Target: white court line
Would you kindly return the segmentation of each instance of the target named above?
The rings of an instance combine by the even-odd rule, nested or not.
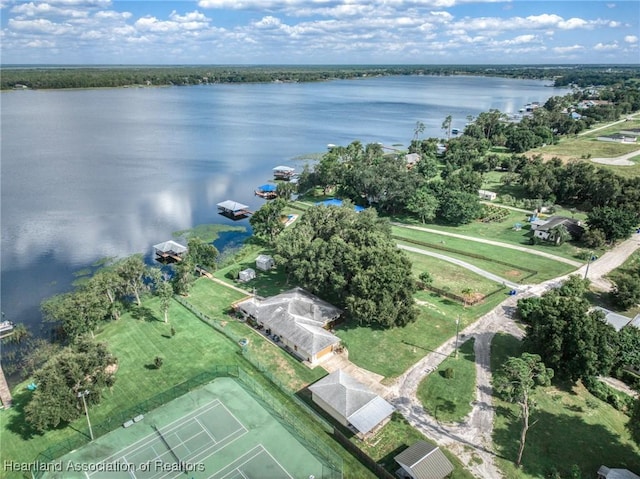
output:
[[[262,453],[263,448],[260,443],[253,448],[245,453],[241,456],[228,464],[217,471],[207,479],[210,479],[214,477],[222,471],[224,470],[240,459],[242,459],[252,453],[256,449],[262,449],[250,457],[242,463],[236,467],[220,478],[223,479],[227,477],[231,474],[235,472],[236,470]]]
[[[194,419],[203,430],[209,437],[213,442],[213,445],[217,444],[218,442],[209,432],[207,428],[199,421],[197,417]]]
[[[150,444],[157,441],[157,433],[153,432],[130,445],[107,457],[100,462],[106,462],[110,460],[132,454],[141,449],[146,448]],[[164,434],[164,429],[169,428],[176,423],[181,422],[172,428],[174,429],[182,424],[185,419],[189,420],[188,416],[194,415],[197,416],[214,408],[223,403],[217,398],[212,401],[166,425],[162,428]],[[123,451],[126,451],[130,449],[127,454],[123,454]]]
[[[288,472],[288,470],[284,468],[270,452],[263,446],[263,450],[267,453],[280,468],[286,473],[289,478],[294,479]]]

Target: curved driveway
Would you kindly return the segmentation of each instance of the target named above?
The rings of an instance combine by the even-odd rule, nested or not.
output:
[[[486,278],[505,285],[513,289],[517,289],[523,286],[477,267],[474,265],[461,260],[438,253],[433,252],[423,249],[405,245],[397,244],[398,248],[415,253],[433,257],[458,265]]]
[[[402,224],[400,223],[392,223],[394,226],[411,229],[453,237],[481,243],[489,244],[506,248],[520,251],[539,256],[545,257],[550,259],[577,267],[583,266],[583,263],[549,253],[528,248],[521,246],[485,239],[437,230],[428,228]]]

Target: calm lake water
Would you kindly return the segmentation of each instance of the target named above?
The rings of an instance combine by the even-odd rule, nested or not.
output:
[[[258,208],[263,201],[253,195],[255,187],[270,180],[272,167],[282,164],[302,167],[304,155],[324,152],[328,143],[345,145],[357,139],[364,143],[409,144],[417,121],[426,124],[425,137],[444,135],[440,127],[447,114],[453,117],[453,127],[463,129],[467,117],[493,108],[515,114],[524,104],[568,92],[546,86],[548,82],[492,78],[407,76],[300,84],[253,84],[192,87],[10,92],[1,93],[1,307],[6,319],[27,323],[37,333],[41,320],[39,305],[43,298],[71,289],[74,273],[106,256],[125,256],[139,251],[151,255],[151,245],[170,239],[172,232],[204,223],[233,223],[216,213],[216,204],[229,198]]]

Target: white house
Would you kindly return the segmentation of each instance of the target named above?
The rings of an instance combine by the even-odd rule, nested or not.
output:
[[[478,196],[483,200],[494,201],[497,197],[497,193],[495,192],[490,191],[486,190],[478,190]]]

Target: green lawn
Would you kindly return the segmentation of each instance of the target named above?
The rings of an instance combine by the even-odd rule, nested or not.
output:
[[[559,256],[576,260],[577,256],[581,249],[570,243],[565,243],[559,246],[544,242],[534,245],[529,245],[529,226],[526,215],[521,212],[510,210],[509,216],[504,222],[493,222],[485,223],[477,221],[464,225],[453,226],[435,223],[422,224],[408,218],[396,218],[398,221],[420,227],[463,235],[475,238],[485,239],[527,247],[532,250],[544,251]],[[483,253],[475,250],[480,247],[481,243],[475,242],[468,242],[467,248],[458,248],[467,250],[472,247],[474,252]],[[450,246],[452,237],[438,238],[437,242],[444,241],[446,246]],[[523,226],[519,232],[514,229],[515,223],[519,223]],[[397,227],[392,227],[393,234],[397,234]]]
[[[433,286],[439,288],[447,290],[454,294],[461,295],[464,290],[469,288],[478,293],[485,295],[497,289],[500,285],[495,282],[485,278],[467,269],[440,259],[408,251],[404,251],[411,261],[414,274],[417,278],[421,272],[428,271],[431,275],[433,279]]]
[[[200,321],[178,303],[172,303],[170,310],[170,325],[160,321],[159,303],[155,297],[144,300],[142,307],[132,307],[132,311],[123,315],[117,322],[110,322],[96,335],[97,339],[108,343],[111,350],[118,359],[118,370],[115,384],[111,390],[107,391],[102,402],[90,410],[91,419],[96,425],[108,418],[113,413],[126,409],[155,395],[215,365],[239,364],[240,358],[238,346]],[[31,461],[43,450],[52,445],[86,430],[86,421],[84,417],[72,423],[70,427],[53,430],[42,435],[34,434],[22,420],[22,411],[31,393],[25,388],[30,379],[13,388],[14,407],[1,412],[2,424],[2,460]],[[161,370],[151,367],[156,356],[164,357],[164,362]],[[170,333],[171,325],[177,333],[172,337]]]
[[[517,281],[519,271],[524,277],[523,270],[518,270],[518,266],[537,271],[536,275],[526,279],[526,283],[536,283],[568,273],[575,269],[573,266],[544,257],[526,253],[518,250],[448,236],[412,229],[393,226],[391,231],[395,236],[453,249],[461,253],[460,258],[479,267]],[[542,246],[546,252],[578,261],[571,253],[572,246],[565,244],[558,247],[548,247]],[[468,252],[484,256],[488,258],[494,258],[513,265],[512,268],[502,269],[504,265],[495,264],[491,265],[485,260],[481,260],[464,255]],[[541,250],[540,246],[526,246],[534,250]],[[434,251],[449,255],[447,251],[434,249]],[[442,229],[429,224],[427,228]],[[467,234],[469,233],[460,231],[459,234]],[[503,241],[507,243],[514,243],[509,241]],[[451,256],[457,257],[453,252]]]
[[[418,388],[417,395],[427,412],[439,421],[444,422],[458,422],[463,420],[465,416],[471,412],[471,403],[475,398],[476,369],[475,365],[474,340],[470,339],[460,347],[458,357],[453,356],[444,360],[436,370],[423,379]],[[447,378],[445,372],[450,369],[453,373],[453,377]]]
[[[572,138],[562,138],[558,144],[538,148],[528,151],[533,154],[541,153],[545,155],[558,156],[564,158],[580,159],[590,154],[592,158],[613,158],[640,149],[640,146],[636,144],[626,144],[615,142],[599,141],[595,137],[607,135],[601,131],[598,131],[582,137]]]
[[[399,467],[393,458],[420,439],[433,444],[433,442],[424,437],[419,431],[414,428],[405,420],[403,416],[396,412],[392,416],[391,420],[369,440],[363,442],[358,440],[356,444],[371,457],[388,471],[393,474]],[[472,479],[473,475],[464,469],[460,461],[445,448],[441,448],[454,466],[454,470],[449,477],[451,479]]]
[[[534,397],[537,407],[530,420],[537,421],[529,430],[521,469],[516,469],[514,464],[517,454],[521,424],[516,406],[495,398],[496,416],[494,423],[494,441],[498,464],[507,479],[523,479],[547,477],[554,471],[560,472],[563,477],[570,477],[570,467],[577,465],[583,477],[592,477],[599,467],[604,464],[613,467],[627,468],[634,471],[640,470],[640,448],[633,444],[624,426],[629,418],[606,403],[594,397],[581,385],[572,387],[562,383],[537,390]],[[498,333],[492,342],[492,372],[510,355],[519,355],[521,346],[515,338]]]
[[[310,369],[281,348],[274,344],[245,323],[232,319],[227,313],[229,304],[245,296],[212,281],[201,279],[193,287],[187,300],[200,311],[211,317],[221,319],[221,325],[230,330],[235,336],[246,337],[249,341],[247,348],[249,353],[254,360],[259,363],[260,369],[267,371],[272,379],[284,386],[290,391],[295,392],[325,376],[327,372],[320,366]],[[223,307],[221,312],[218,305],[211,301],[212,297],[223,298],[220,303]]]

